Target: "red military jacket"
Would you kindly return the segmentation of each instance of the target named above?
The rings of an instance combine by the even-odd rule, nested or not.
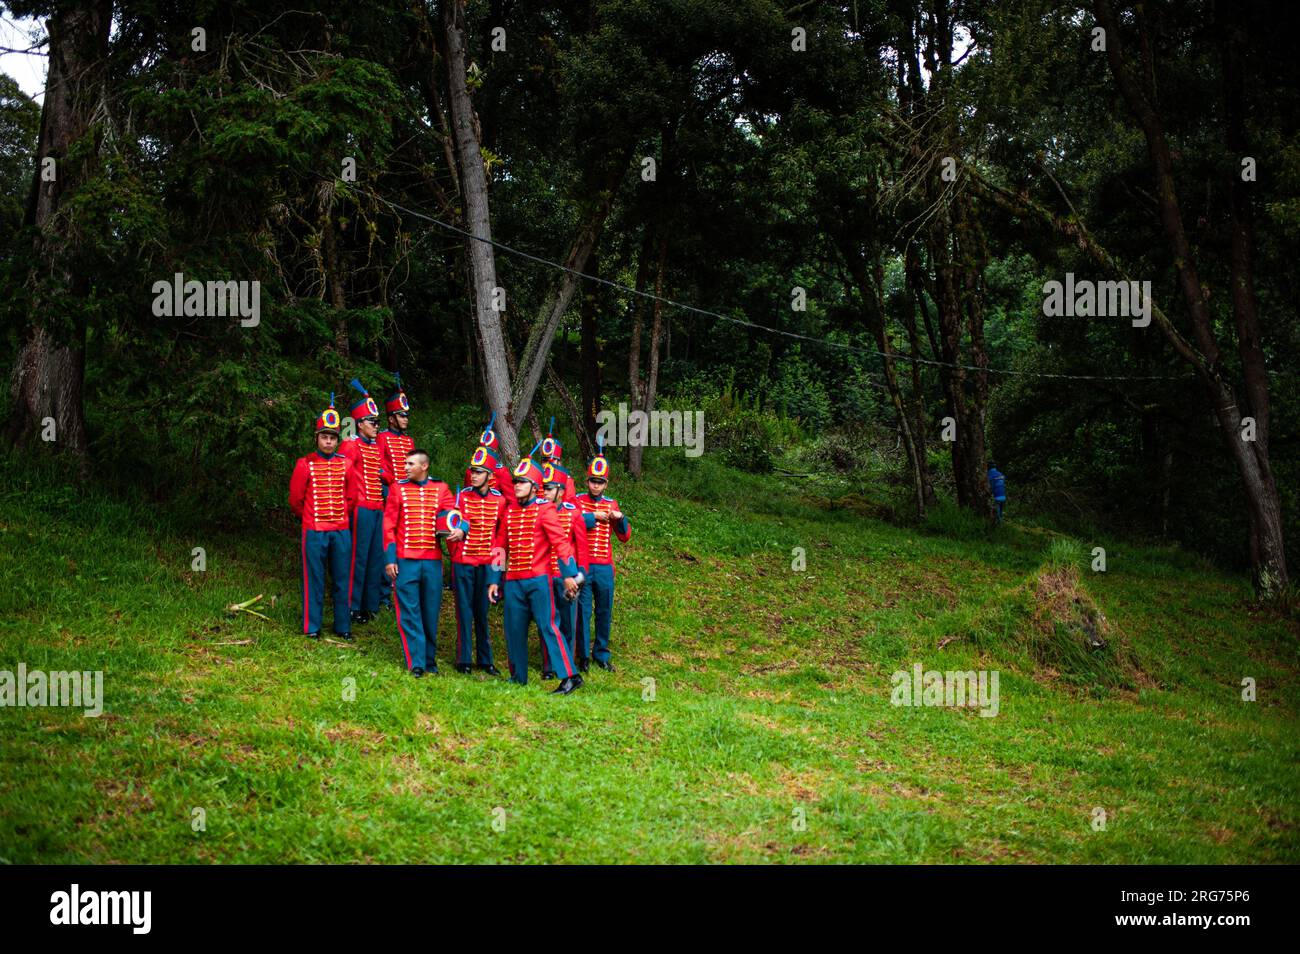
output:
[[[585,575],[588,569],[587,558],[588,547],[587,536],[587,522],[595,523],[593,519],[582,513],[573,502],[562,500],[555,507],[557,518],[566,537],[572,544],[575,562]],[[552,554],[550,573],[552,577],[561,577],[558,559]]]
[[[455,507],[454,495],[442,480],[427,478],[422,484],[407,479],[391,485],[385,508],[383,531],[386,563],[396,563],[398,559],[441,559],[441,551],[436,533],[437,518]]]
[[[506,580],[526,579],[550,574],[552,551],[557,559],[560,574],[566,578],[574,576],[578,571],[570,538],[562,529],[554,507],[542,498],[537,498],[520,505],[503,508],[496,527],[492,549],[505,553],[506,565],[494,562],[489,573],[489,583],[500,584],[503,573]]]
[[[349,528],[349,517],[360,490],[351,460],[336,453],[326,456],[317,451],[300,458],[296,461],[289,488],[289,503],[293,513],[301,518],[303,530],[323,531],[344,530]]]
[[[587,533],[588,549],[587,553],[588,565],[601,564],[612,565],[611,531],[621,542],[627,542],[630,538],[630,524],[625,514],[623,519],[616,524],[605,522],[595,522],[593,527]],[[577,496],[575,502],[585,515],[600,512],[608,512],[620,509],[616,500],[602,495],[599,499],[594,499],[589,492]]]
[[[355,467],[359,470],[358,479],[359,492],[356,503],[356,507],[375,510],[382,510],[384,506],[382,488],[385,481],[382,476],[387,473],[383,463],[383,450],[377,440],[368,441],[360,436],[341,443],[338,454],[353,461]]]
[[[381,461],[384,472],[382,476],[383,482],[391,487],[394,483],[405,478],[405,458],[414,448],[414,439],[406,432],[395,432],[391,430],[383,430],[376,436],[376,443],[381,449]]]
[[[491,563],[491,554],[498,518],[506,506],[506,498],[488,482],[486,494],[481,494],[471,487],[464,488],[456,497],[456,507],[470,524],[465,540],[448,544],[453,564],[486,565]]]

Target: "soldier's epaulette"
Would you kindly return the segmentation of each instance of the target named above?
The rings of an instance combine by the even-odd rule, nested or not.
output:
[[[404,478],[399,480],[398,479],[397,483],[402,484],[406,484],[410,482],[409,478]]]
[[[494,488],[489,488],[489,495],[502,496],[501,492]]]

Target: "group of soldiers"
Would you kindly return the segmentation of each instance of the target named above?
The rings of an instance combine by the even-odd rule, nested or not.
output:
[[[436,649],[443,585],[442,560],[444,543],[451,561],[457,635],[456,670],[496,675],[489,629],[489,604],[501,604],[510,679],[527,684],[529,624],[535,622],[542,644],[542,679],[561,679],[554,693],[567,694],[581,686],[590,663],[612,672],[610,641],[614,587],[612,538],[627,542],[631,525],[615,500],[605,495],[610,469],[602,447],[586,468],[587,493],[578,495],[573,477],[562,464],[563,447],[551,431],[512,471],[502,463],[492,418],[469,459],[463,488],[453,493],[446,482],[429,476],[430,457],[409,435],[410,403],[395,374],[395,390],[384,403],[389,429],[381,431],[378,405],[356,378],[349,384],[360,396],[350,409],[358,436],[341,442],[341,418],[333,403],[315,419],[315,451],[297,460],[289,488],[289,505],[302,522],[303,633],[320,639],[327,571],[333,582],[334,634],[350,641],[352,625],[370,622],[391,602],[407,668],[416,677],[437,673]]]

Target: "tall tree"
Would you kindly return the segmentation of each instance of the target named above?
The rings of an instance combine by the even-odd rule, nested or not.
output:
[[[85,461],[88,443],[83,397],[85,366],[86,319],[77,302],[90,292],[88,280],[69,263],[75,258],[76,233],[62,208],[97,161],[98,144],[95,130],[92,123],[106,93],[104,89],[112,0],[88,0],[80,3],[56,6],[48,12],[49,64],[32,185],[24,225],[36,228],[33,269],[29,283],[50,292],[61,288],[70,301],[38,297],[11,378],[13,409],[9,427],[9,440],[18,446],[38,441],[48,422],[53,422],[56,445]],[[49,314],[62,310],[65,320],[50,327]]]
[[[1248,187],[1240,179],[1240,167],[1230,169],[1231,265],[1231,302],[1244,381],[1245,404],[1228,378],[1208,294],[1200,276],[1199,254],[1188,238],[1176,183],[1174,161],[1156,93],[1154,44],[1143,3],[1134,4],[1131,32],[1138,45],[1139,63],[1126,56],[1127,42],[1109,0],[1096,0],[1095,13],[1106,34],[1106,55],[1117,87],[1143,132],[1153,173],[1159,221],[1176,269],[1178,289],[1191,321],[1193,340],[1198,353],[1190,363],[1201,376],[1221,436],[1238,469],[1249,516],[1250,550],[1255,586],[1262,596],[1271,597],[1289,584],[1281,505],[1269,457],[1269,388],[1263,357],[1252,264],[1254,244]],[[1227,143],[1241,156],[1246,156],[1241,40],[1231,25],[1220,18]],[[1253,430],[1242,422],[1253,415]]]

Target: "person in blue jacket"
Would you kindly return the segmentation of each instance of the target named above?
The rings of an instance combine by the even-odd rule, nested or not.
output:
[[[990,491],[996,506],[996,520],[1000,523],[1002,519],[1004,507],[1006,502],[1005,479],[1004,475],[998,470],[994,461],[990,460],[988,464],[988,479]]]

